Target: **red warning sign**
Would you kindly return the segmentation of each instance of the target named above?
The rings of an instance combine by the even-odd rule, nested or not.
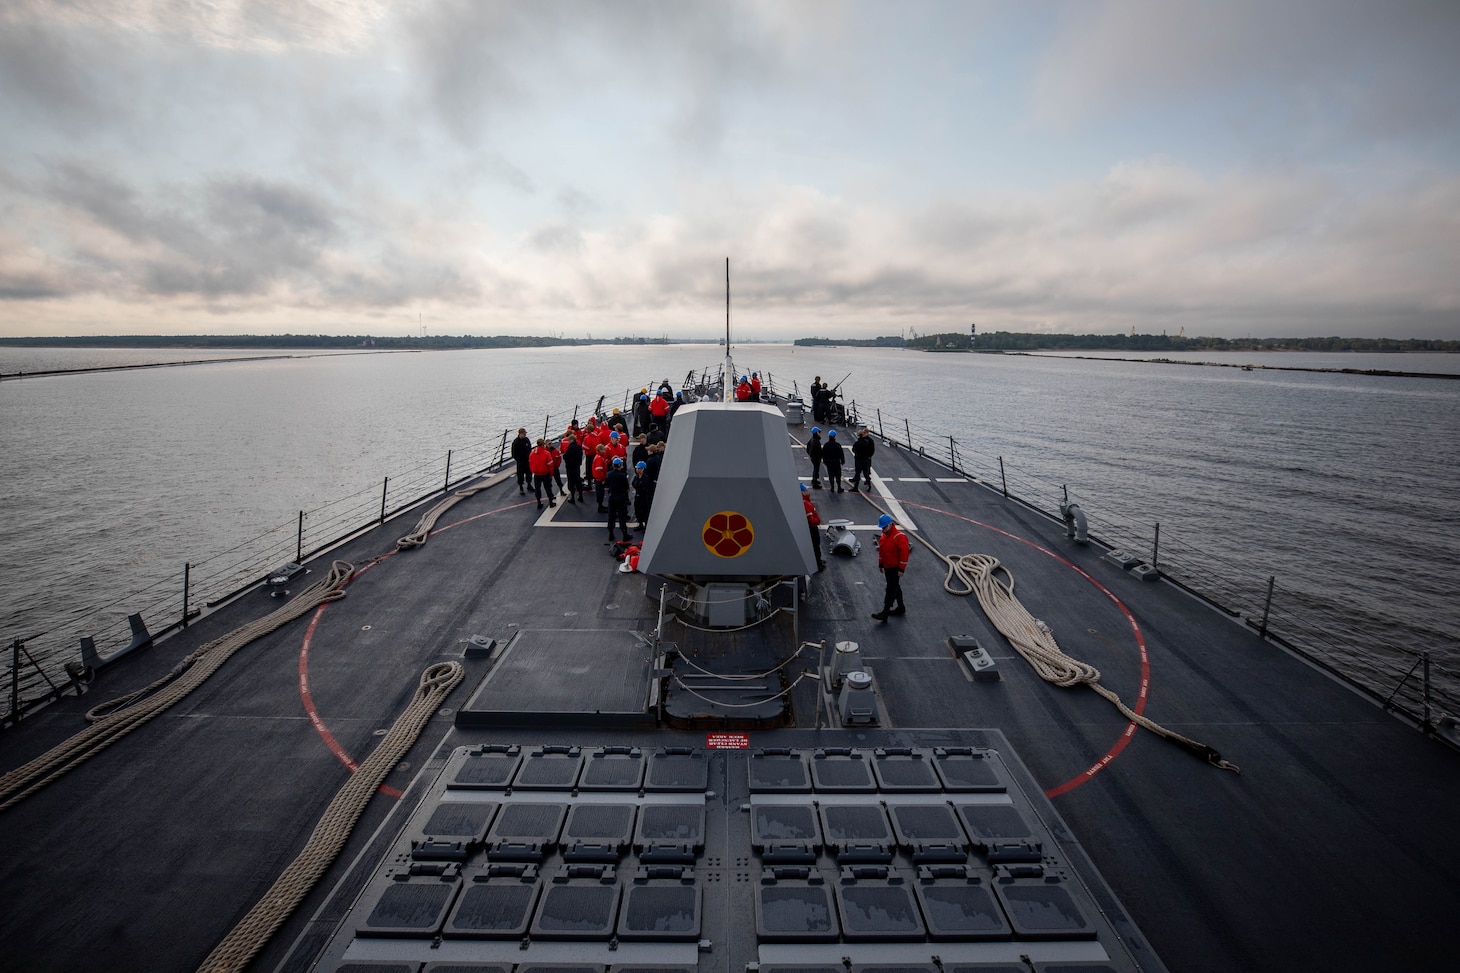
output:
[[[711,749],[748,749],[750,745],[749,733],[711,732],[706,735],[706,748]]]

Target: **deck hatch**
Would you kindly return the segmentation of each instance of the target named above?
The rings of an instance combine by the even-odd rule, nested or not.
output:
[[[593,750],[585,761],[578,787],[582,790],[619,790],[636,791],[641,786],[645,771],[643,754],[639,748],[610,748]]]
[[[758,886],[755,896],[757,933],[762,942],[833,942],[839,938],[839,930],[830,890],[822,884],[777,884]]]
[[[758,751],[752,754],[748,764],[749,787],[752,793],[807,792],[811,791],[811,782],[804,755],[800,752],[782,751]]]
[[[454,775],[450,778],[451,786],[471,789],[476,788],[503,789],[513,777],[521,760],[520,747],[505,747],[481,748],[464,754]]]
[[[700,938],[702,893],[694,884],[674,883],[632,885],[627,890],[618,929],[619,938],[626,940],[682,941],[696,941]]]
[[[815,790],[823,792],[869,792],[877,790],[869,762],[861,751],[846,749],[825,749],[815,751],[811,761],[811,771]]]
[[[582,764],[581,750],[577,747],[565,748],[548,747],[530,752],[520,766],[512,784],[514,789],[553,790],[571,790],[576,785]]]
[[[704,792],[708,785],[708,762],[703,752],[686,748],[668,748],[654,752],[649,762],[644,787],[648,791]]]
[[[920,805],[890,806],[889,810],[900,847],[913,855],[914,862],[920,864],[928,862],[960,862],[966,859],[968,847],[967,839],[952,808],[944,805]]]
[[[444,917],[456,896],[461,880],[453,874],[435,878],[415,878],[399,877],[384,886],[365,919],[356,929],[357,935],[364,937],[434,937],[441,928]]]
[[[854,805],[840,805],[822,804],[819,810],[826,845],[839,862],[891,862],[894,837],[885,812],[881,806],[876,804]]]
[[[942,789],[940,781],[926,753],[909,749],[897,750],[879,749],[874,752],[873,769],[880,789],[889,792],[936,792]]]
[[[488,827],[499,805],[494,802],[470,803],[444,801],[435,807],[429,818],[411,839],[411,856],[417,860],[448,860],[463,861],[483,844]]]
[[[839,885],[836,890],[845,938],[849,941],[903,941],[923,938],[926,930],[909,886],[894,878],[886,882],[858,882]]]
[[[956,805],[957,813],[965,826],[974,847],[982,851],[993,845],[1016,843],[1032,838],[1033,831],[1019,810],[1013,806],[993,805]]]
[[[626,804],[577,804],[569,813],[562,835],[564,861],[614,862],[624,855],[629,845],[633,828],[636,807]]]
[[[1047,874],[1043,877],[1017,878],[1001,876],[995,878],[993,888],[1017,937],[1034,940],[1073,939],[1093,939],[1098,934],[1085,911],[1076,900],[1068,883],[1057,875]]]
[[[490,857],[496,860],[527,861],[541,860],[556,843],[568,808],[567,804],[529,803],[505,805],[487,836]]]
[[[444,928],[444,935],[449,938],[488,938],[519,939],[526,933],[540,890],[539,883],[508,880],[491,879],[468,883]]]
[[[693,805],[646,805],[640,809],[639,819],[634,838],[635,851],[641,854],[649,847],[667,845],[688,846],[697,854],[703,849],[705,825],[705,809],[703,804]]]
[[[1011,937],[1011,928],[1005,915],[987,884],[977,879],[969,881],[920,883],[913,887],[933,940],[963,940],[974,939],[1005,940]]]
[[[1008,782],[1003,772],[997,765],[996,755],[989,751],[972,748],[940,748],[934,751],[934,766],[945,790],[952,792],[969,792],[1000,793],[1008,791]]]
[[[552,883],[544,891],[531,931],[533,938],[568,940],[606,940],[613,935],[620,895],[620,885],[595,881]]]
[[[808,805],[755,805],[752,811],[752,847],[759,852],[767,845],[790,843],[805,844],[814,850],[820,847],[820,834],[817,826],[815,809]]]

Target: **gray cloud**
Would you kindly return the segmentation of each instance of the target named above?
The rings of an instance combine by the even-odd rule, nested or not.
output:
[[[1100,4],[1077,5],[1056,42],[1046,51],[1032,102],[1045,122],[1077,128],[1148,107],[1184,102],[1196,113],[1208,113],[1211,98],[1238,96],[1241,105],[1237,117],[1217,113],[1212,120],[1238,128],[1267,120],[1272,136],[1291,146],[1308,142],[1325,147],[1344,137],[1453,139],[1460,115],[1460,6],[1450,0],[1297,0],[1281,3],[1244,0],[1210,4],[1201,0],[1110,0]]]

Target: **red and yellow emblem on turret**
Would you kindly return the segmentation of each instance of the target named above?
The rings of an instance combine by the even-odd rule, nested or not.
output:
[[[720,511],[710,516],[706,521],[702,530],[702,539],[707,548],[719,558],[734,558],[742,554],[752,546],[754,539],[754,530],[750,522],[743,514],[733,511]]]

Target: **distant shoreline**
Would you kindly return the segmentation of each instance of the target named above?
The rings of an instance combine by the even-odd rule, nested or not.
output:
[[[393,354],[415,351],[414,349],[397,350],[321,351],[313,353],[294,353],[173,361],[41,370],[26,372],[0,373],[0,381],[6,381],[55,376],[210,364],[284,360],[366,354]],[[167,346],[157,346],[161,349]]]
[[[1383,369],[1329,368],[1224,362],[1183,361],[1166,358],[1133,358],[1106,356],[1040,353],[1019,351],[1005,353],[1027,357],[1044,357],[1069,360],[1222,367],[1253,371],[1286,371],[1335,374],[1347,374],[1380,377],[1430,378],[1460,380],[1460,374],[1450,373],[1415,372]],[[1265,354],[1276,354],[1280,352],[1273,350],[1256,353]],[[1410,352],[1386,352],[1386,354],[1406,354]],[[1344,354],[1344,352],[1333,352],[1330,354]],[[1226,352],[1233,355],[1240,352]]]

